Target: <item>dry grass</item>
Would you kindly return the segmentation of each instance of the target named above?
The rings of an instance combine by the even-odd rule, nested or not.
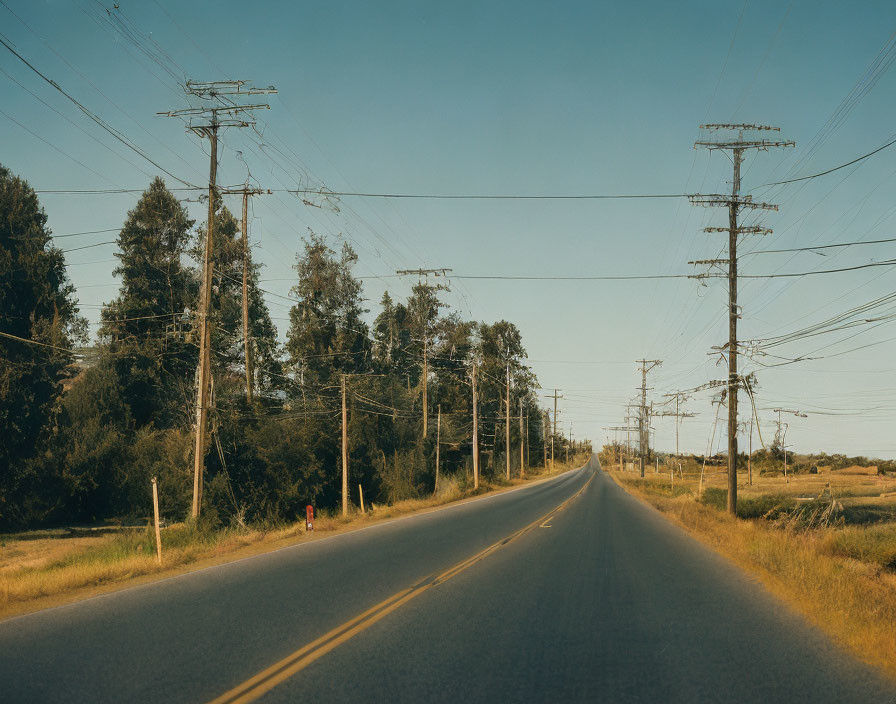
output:
[[[798,609],[836,641],[841,643],[863,660],[879,667],[892,677],[896,677],[896,576],[891,568],[896,567],[896,523],[811,530],[780,529],[768,521],[735,518],[715,508],[696,501],[688,489],[675,498],[659,487],[638,488],[630,475],[610,472],[629,492],[639,495],[705,543],[722,553],[747,570],[759,576],[770,589]]]
[[[391,505],[372,505],[363,515],[356,506],[344,517],[336,511],[319,511],[313,534],[305,534],[304,521],[270,530],[226,528],[213,530],[182,524],[175,524],[162,530],[163,556],[161,565],[157,562],[154,533],[149,529],[130,529],[84,537],[66,537],[50,532],[37,532],[0,536],[0,619],[123,587],[136,581],[145,581],[276,549],[338,532],[349,531],[395,517],[423,511],[478,495],[502,490],[564,472],[578,465],[557,462],[554,473],[531,470],[525,480],[515,479],[510,482],[482,483],[475,493],[453,477],[443,479],[433,497],[401,501]]]

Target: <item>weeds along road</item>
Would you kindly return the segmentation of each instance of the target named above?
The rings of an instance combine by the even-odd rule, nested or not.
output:
[[[456,701],[709,702],[896,702],[896,688],[839,650],[742,573],[615,485],[593,462],[580,470],[518,490],[26,616],[0,623],[0,698],[4,702],[403,702]]]

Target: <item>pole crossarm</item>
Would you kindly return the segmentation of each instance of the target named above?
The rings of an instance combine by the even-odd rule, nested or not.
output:
[[[206,99],[214,99],[220,96],[233,96],[252,95],[273,94],[278,92],[274,86],[260,88],[252,86],[250,81],[244,80],[202,81],[187,80],[184,86],[184,93]]]
[[[738,140],[716,141],[699,141],[695,142],[695,147],[703,147],[711,150],[722,149],[754,149],[767,150],[771,148],[782,147],[794,147],[796,143],[792,140],[761,140]]]
[[[270,189],[237,187],[226,187],[224,188],[217,188],[217,192],[222,195],[246,195],[250,196],[267,194],[271,194],[274,192]]]
[[[728,263],[728,259],[707,259],[703,260],[695,260],[689,261],[686,263],[693,265],[719,265]]]
[[[710,130],[723,130],[746,131],[771,131],[780,132],[780,128],[775,126],[738,123],[740,124],[715,123],[699,125],[699,129]]]
[[[687,196],[692,205],[707,207],[730,207],[776,211],[778,210],[778,205],[753,201],[752,195],[716,194],[696,194]],[[731,232],[731,228],[722,228],[719,231]],[[734,227],[736,233],[739,229]]]
[[[740,226],[735,230],[739,234],[748,234],[765,235],[770,234],[773,232],[772,228],[763,227],[754,225],[755,226]],[[730,228],[726,227],[704,227],[703,231],[707,233],[716,232],[723,232],[727,233],[730,232]]]
[[[798,417],[806,418],[809,416],[802,412],[797,410],[776,408],[772,412],[779,413],[785,413],[792,414]]]
[[[193,116],[201,116],[211,114],[215,116],[219,114],[233,115],[249,111],[264,109],[270,109],[269,104],[253,104],[251,105],[233,105],[214,107],[199,107],[157,112],[156,114],[170,117]]]

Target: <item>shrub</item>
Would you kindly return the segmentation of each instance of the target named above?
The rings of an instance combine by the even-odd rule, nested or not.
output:
[[[822,550],[827,554],[851,558],[867,563],[875,564],[887,569],[896,569],[896,524],[889,523],[871,526],[849,526],[842,529],[826,533],[821,542]]]

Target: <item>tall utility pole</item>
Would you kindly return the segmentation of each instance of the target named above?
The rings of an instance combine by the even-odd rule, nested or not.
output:
[[[565,461],[567,465],[569,461],[569,450],[572,443],[572,425],[570,422],[569,433],[568,443],[566,444]]]
[[[422,400],[423,412],[423,437],[427,437],[428,431],[428,325],[427,320],[422,320],[423,350]],[[436,269],[425,269],[397,270],[396,274],[400,276],[411,275],[417,275],[420,283],[434,291],[445,290],[450,290],[450,286],[441,284],[429,285],[427,276],[445,277],[453,270],[445,267]]]
[[[210,139],[210,170],[208,196],[208,217],[206,238],[204,250],[199,310],[197,314],[199,322],[199,353],[196,400],[196,422],[194,456],[193,494],[191,515],[195,519],[199,517],[201,501],[207,421],[211,381],[210,358],[210,327],[208,319],[211,295],[214,263],[213,254],[215,206],[218,194],[216,187],[218,134],[220,129],[227,127],[247,127],[253,125],[255,121],[243,119],[242,114],[262,109],[270,109],[268,104],[243,105],[234,103],[230,96],[242,96],[275,93],[275,88],[258,89],[249,87],[246,81],[223,81],[199,83],[188,81],[184,92],[201,99],[218,101],[215,107],[200,107],[169,111],[158,113],[167,116],[187,119],[187,129],[204,138]]]
[[[787,147],[796,145],[793,141],[761,138],[745,139],[744,132],[779,132],[780,128],[761,125],[739,124],[707,124],[700,127],[711,132],[737,132],[737,137],[714,140],[697,140],[694,147],[704,147],[711,150],[730,150],[733,166],[732,190],[730,195],[703,195],[689,196],[694,205],[711,206],[728,206],[729,223],[727,228],[705,228],[710,232],[728,232],[728,260],[706,260],[709,265],[727,264],[727,272],[720,274],[728,278],[729,298],[729,337],[727,345],[728,357],[728,487],[727,509],[729,513],[736,515],[737,497],[737,406],[739,381],[737,369],[738,348],[737,333],[737,320],[740,316],[737,301],[737,247],[739,234],[767,234],[771,230],[754,226],[738,227],[738,213],[742,209],[778,210],[777,206],[753,201],[751,196],[741,196],[741,167],[744,151],[748,149],[767,150],[772,147]],[[703,274],[705,278],[719,274]]]
[[[342,405],[342,426],[341,430],[342,438],[342,515],[346,516],[348,512],[348,452],[347,429],[346,379],[345,373],[341,377]]]
[[[808,415],[797,410],[777,408],[772,411],[778,414],[776,439],[780,438],[784,457],[784,473],[785,483],[787,480],[787,464],[786,439],[786,431],[789,424],[782,423],[781,416],[782,413],[792,414],[798,417],[806,418]],[[783,436],[781,430],[783,424],[784,430]]]
[[[649,413],[646,394],[648,389],[646,379],[649,372],[656,367],[663,363],[661,360],[650,360],[643,359],[635,361],[641,365],[642,380],[642,384],[639,388],[641,395],[641,401],[638,418],[640,467],[640,476],[645,477],[645,464],[648,460],[649,446],[649,441],[647,435],[649,432]]]
[[[623,426],[613,426],[606,428],[606,430],[619,431],[625,431],[628,436],[629,432],[638,430],[638,428],[632,428],[629,424],[631,418],[628,414],[625,419],[627,423]],[[622,448],[620,448],[620,471],[624,471],[624,460]]]
[[[553,395],[546,395],[546,398],[552,398],[554,402],[553,425],[553,431],[551,435],[551,469],[553,472],[554,466],[554,439],[557,434],[557,400],[563,398],[563,396],[558,394],[558,389],[555,388]]]
[[[242,188],[224,189],[218,191],[223,195],[241,194],[242,198],[242,215],[241,226],[243,257],[242,286],[242,325],[244,344],[246,392],[247,403],[251,404],[253,400],[254,379],[251,340],[249,333],[248,294],[248,280],[250,265],[250,251],[248,241],[248,201],[250,196],[273,192],[258,188],[249,188],[248,184]]]
[[[423,436],[426,437],[428,433],[428,396],[427,392],[428,386],[428,337],[424,331],[423,346],[423,384],[422,395],[423,417]]]
[[[473,472],[474,482],[474,490],[479,488],[479,453],[478,430],[478,422],[477,389],[476,377],[477,365],[473,361],[472,368],[472,412],[473,416],[472,437]]]
[[[525,474],[525,439],[526,441],[523,416],[523,399],[520,397],[520,414],[519,418],[520,428],[520,479],[524,478]]]
[[[546,411],[542,416],[543,442],[544,468],[548,469],[548,444],[547,440],[549,432],[549,419]]]
[[[505,420],[506,442],[506,478],[509,482],[511,476],[510,425],[511,414],[510,407],[510,365],[508,361],[506,376],[506,400],[505,404],[506,414]]]
[[[441,404],[438,404],[437,417],[437,430],[436,451],[435,474],[435,488],[437,489],[438,485],[439,475],[440,453],[440,430],[441,408]]]
[[[664,397],[675,399],[675,412],[665,411],[654,415],[661,416],[670,416],[675,417],[676,456],[679,455],[679,439],[680,419],[695,417],[694,413],[680,411],[680,402],[688,399],[687,395],[683,392],[678,391],[671,394],[664,394]]]

